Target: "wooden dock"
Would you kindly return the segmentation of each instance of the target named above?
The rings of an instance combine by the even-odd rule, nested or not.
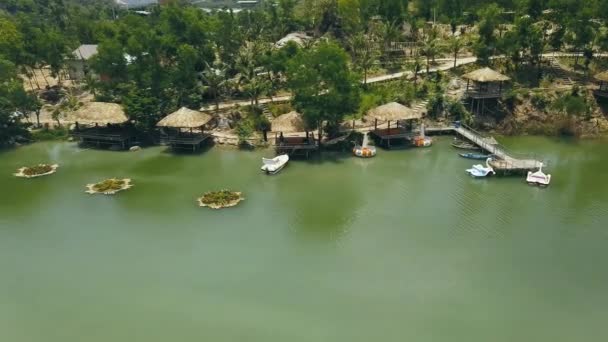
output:
[[[542,161],[532,158],[517,158],[495,142],[492,138],[488,138],[468,127],[463,125],[451,128],[455,131],[454,132],[465,138],[487,152],[495,156],[497,159],[490,162],[490,164],[497,172],[506,173],[524,173],[528,171],[536,171],[541,166]]]

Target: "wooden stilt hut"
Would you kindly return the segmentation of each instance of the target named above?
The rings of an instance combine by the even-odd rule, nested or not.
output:
[[[274,119],[271,124],[271,128],[275,135],[275,147],[278,154],[303,155],[308,158],[310,153],[319,149],[319,143],[313,132],[309,131],[300,113],[294,111],[280,116]]]
[[[136,141],[136,132],[133,126],[129,122],[128,118],[120,105],[115,103],[95,102],[90,102],[85,104],[71,115],[71,119],[75,121],[75,128],[71,131],[71,135],[83,144],[97,146],[119,146],[123,149],[127,148]]]
[[[212,119],[211,115],[201,112],[183,107],[178,110],[168,115],[156,124],[161,128],[161,142],[168,145],[174,149],[191,149],[193,152],[200,148],[204,141],[212,136],[205,132],[205,127]]]
[[[498,98],[501,98],[502,94],[505,89],[505,82],[510,81],[509,77],[499,73],[489,68],[485,67],[463,75],[462,77],[467,80],[467,85],[465,93],[465,97],[470,101],[470,112],[481,115],[491,110],[492,105],[497,105]]]
[[[411,108],[395,102],[391,102],[372,109],[366,113],[366,120],[373,120],[374,124],[374,129],[370,132],[372,136],[378,140],[380,144],[390,148],[393,142],[409,142],[414,138],[413,125],[414,121],[421,119],[422,115],[420,112],[416,111]]]
[[[608,99],[608,71],[606,71],[595,75],[595,78],[597,82],[598,88],[594,90],[594,95],[601,98]]]

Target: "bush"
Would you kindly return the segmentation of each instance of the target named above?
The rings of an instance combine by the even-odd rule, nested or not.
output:
[[[358,112],[358,117],[363,117],[367,112],[368,111],[374,108],[379,105],[382,101],[382,97],[380,95],[373,93],[362,94],[360,104]]]
[[[533,93],[531,97],[531,103],[538,109],[543,110],[548,106],[549,102],[549,100],[542,94],[544,93]]]
[[[39,141],[62,140],[66,140],[69,135],[68,129],[62,127],[58,128],[50,129],[46,128],[39,130],[32,131],[32,136],[33,140]]]
[[[275,104],[270,104],[269,103],[268,108],[274,118],[275,118],[283,114],[289,113],[292,109],[291,104],[289,103],[273,103]]]
[[[252,124],[250,120],[244,119],[239,122],[236,127],[235,130],[239,139],[239,143],[242,144],[246,142],[253,134],[254,133],[254,129]]]
[[[456,100],[448,100],[446,105],[446,109],[451,117],[452,116],[455,120],[459,120],[464,123],[468,125],[472,123],[473,119],[471,113],[467,111],[465,107],[460,101]]]

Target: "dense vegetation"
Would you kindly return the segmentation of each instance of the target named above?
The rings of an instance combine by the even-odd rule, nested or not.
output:
[[[149,15],[140,15],[115,7],[112,0],[5,0],[0,5],[0,146],[29,135],[21,116],[41,110],[40,92],[24,90],[23,83],[28,82],[31,89],[41,88],[37,75],[45,76],[40,70],[45,67],[61,82],[70,52],[81,44],[99,44],[98,53],[90,63],[92,69],[81,86],[95,94],[97,100],[121,103],[130,117],[143,129],[149,129],[164,115],[181,106],[215,105],[224,98],[247,98],[254,107],[261,97],[289,90],[295,94],[294,107],[303,113],[311,129],[324,120],[335,125],[346,115],[354,114],[383,100],[411,101],[414,97],[427,96],[443,106],[438,82],[419,84],[418,77],[438,56],[456,57],[467,49],[480,59],[481,64],[492,63],[491,56],[501,54],[508,56],[508,69],[540,65],[541,54],[549,50],[566,50],[583,52],[583,66],[588,66],[595,53],[608,51],[608,0],[499,0],[490,2],[483,0],[290,0],[266,1],[256,8],[236,13],[229,11],[206,12],[183,1],[174,1],[167,5],[151,7]],[[416,76],[413,83],[389,92],[365,84],[370,73],[398,69],[412,70]],[[293,42],[279,48],[273,45],[287,33],[303,30],[316,39],[299,45]],[[395,42],[409,42],[411,47],[400,53],[387,49]],[[262,118],[249,123],[257,129],[268,126]],[[450,28],[447,34],[427,21],[434,21]]]

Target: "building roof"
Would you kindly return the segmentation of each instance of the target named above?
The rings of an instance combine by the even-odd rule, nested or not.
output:
[[[97,51],[98,45],[94,44],[83,44],[75,50],[72,53],[75,59],[82,60],[87,60],[97,54]]]
[[[198,111],[189,109],[185,107],[183,107],[178,110],[168,115],[156,124],[159,127],[184,128],[198,128],[202,127],[208,123],[213,118],[211,115]]]
[[[367,113],[368,118],[378,119],[386,121],[409,120],[418,119],[422,117],[421,113],[412,109],[412,108],[405,106],[396,102],[392,102],[380,106],[370,110]]]
[[[275,132],[292,133],[298,132],[302,132],[306,131],[306,126],[301,114],[295,111],[293,111],[286,114],[281,115],[276,118],[272,120],[271,126],[271,130]]]
[[[466,74],[462,76],[462,78],[482,83],[506,81],[510,80],[510,78],[491,69],[487,67],[485,67]]]
[[[598,81],[608,82],[608,71],[605,71],[595,75],[595,79],[600,80]]]
[[[157,4],[160,2],[157,0],[115,0],[115,3],[118,5],[128,9],[145,7],[151,5]]]
[[[86,103],[72,114],[73,120],[82,124],[99,124],[103,125],[108,124],[119,124],[127,122],[128,118],[125,113],[121,105],[115,103],[97,102],[90,102]]]
[[[303,32],[293,32],[288,34],[284,37],[275,43],[275,45],[278,49],[284,46],[289,42],[292,41],[299,45],[299,46],[303,46],[305,42],[311,39],[313,39],[305,33]]]

